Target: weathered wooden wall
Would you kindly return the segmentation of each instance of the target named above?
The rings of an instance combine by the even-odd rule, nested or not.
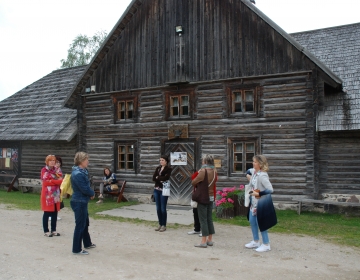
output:
[[[103,58],[87,83],[86,88],[96,84],[96,92],[109,92],[161,86],[167,83],[185,80],[189,82],[215,80],[239,77],[256,76],[266,74],[293,72],[315,68],[311,61],[240,1],[202,0],[156,0],[154,1],[137,1],[141,4],[110,49],[102,51]],[[183,34],[180,38],[175,32],[175,25],[183,25]]]
[[[45,160],[46,156],[50,154],[54,155],[58,155],[62,158],[63,164],[62,170],[64,174],[67,173],[71,173],[71,169],[74,164],[74,156],[76,152],[76,139],[74,139],[70,142],[60,141],[24,141],[21,143],[21,147],[22,152],[21,157],[21,171],[22,169],[21,177],[26,178],[39,179],[41,170],[45,165]]]
[[[230,85],[259,84],[260,96],[259,115],[254,117],[227,117],[227,109],[226,88],[230,84],[223,82],[195,85],[195,105],[194,116],[193,120],[165,121],[165,112],[164,95],[168,88],[144,91],[134,91],[133,94],[139,94],[139,119],[135,122],[118,124],[114,121],[112,95],[84,96],[84,126],[86,130],[84,141],[86,145],[86,149],[90,156],[90,172],[94,175],[101,176],[103,166],[109,166],[114,169],[114,142],[124,140],[134,140],[137,144],[137,173],[127,173],[116,171],[119,178],[127,180],[127,192],[150,193],[152,189],[152,175],[161,153],[161,142],[168,139],[168,128],[170,124],[189,124],[189,137],[199,139],[199,147],[200,153],[209,153],[221,160],[221,167],[218,171],[219,175],[218,187],[230,187],[246,183],[245,174],[229,174],[229,159],[228,138],[232,138],[248,136],[261,138],[261,153],[267,156],[270,164],[270,177],[275,189],[274,198],[278,200],[288,200],[295,196],[312,195],[314,190],[314,152],[315,148],[314,137],[315,132],[314,119],[314,99],[313,84],[316,77],[302,73],[297,75],[266,77],[244,81],[242,80],[232,81]]]
[[[319,137],[320,139],[320,160],[319,164],[320,168],[320,195],[325,193],[334,194],[359,194],[360,190],[360,132],[321,132]]]

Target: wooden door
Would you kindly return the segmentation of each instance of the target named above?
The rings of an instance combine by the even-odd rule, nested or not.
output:
[[[195,150],[195,142],[186,142],[173,140],[170,142],[165,142],[165,154],[170,156],[171,153],[178,152],[186,152],[187,156],[187,165],[170,165],[173,169],[170,180],[171,186],[171,193],[168,202],[169,204],[186,205],[190,205],[191,196],[193,188],[191,184],[191,177],[195,170],[196,163]]]

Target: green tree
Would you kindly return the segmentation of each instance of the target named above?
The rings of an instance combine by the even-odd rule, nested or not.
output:
[[[67,68],[71,67],[84,65],[88,64],[102,44],[107,36],[107,32],[102,30],[95,33],[91,38],[86,35],[81,34],[76,36],[76,37],[73,41],[68,50],[68,54],[66,59],[61,59],[61,68]]]

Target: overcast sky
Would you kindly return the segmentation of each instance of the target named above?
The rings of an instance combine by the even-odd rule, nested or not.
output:
[[[131,0],[23,0],[0,0],[0,33],[1,37],[0,52],[0,101],[41,78],[60,67],[60,60],[66,58],[69,46],[74,38],[81,33],[91,36],[97,31],[104,30],[109,33],[129,4]],[[360,0],[256,0],[256,6],[271,19],[288,33],[310,30],[347,24],[360,22],[359,10],[360,6]]]

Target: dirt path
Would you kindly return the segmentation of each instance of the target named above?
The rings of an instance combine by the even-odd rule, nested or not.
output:
[[[71,210],[66,207],[61,213],[62,220],[58,222],[58,230],[62,236],[49,238],[43,236],[41,223],[42,211],[9,210],[8,206],[0,204],[0,234],[2,241],[0,248],[0,279],[197,279],[274,279],[360,279],[360,250],[352,248],[333,245],[314,238],[270,233],[272,252],[260,253],[244,248],[243,244],[251,240],[250,228],[244,227],[226,226],[215,224],[216,235],[214,236],[215,246],[202,249],[193,247],[201,238],[187,235],[187,229],[170,229],[163,233],[158,233],[148,226],[98,220],[90,220],[90,232],[93,242],[97,244],[97,248],[89,250],[90,254],[86,256],[73,255],[71,251],[74,220]]]

